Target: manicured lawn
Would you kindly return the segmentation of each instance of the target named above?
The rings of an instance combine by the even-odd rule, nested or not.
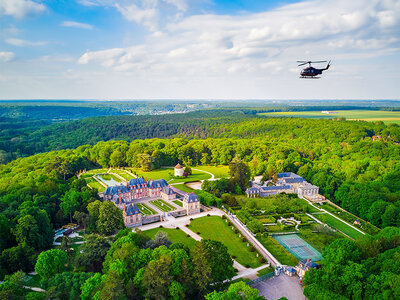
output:
[[[164,212],[166,212],[171,211],[177,209],[164,201],[160,199],[157,199],[159,200],[154,200],[149,202],[154,205],[158,208]]]
[[[94,170],[90,170],[85,173],[92,174],[96,174],[107,173],[108,169],[92,169]]]
[[[139,204],[136,204],[139,210],[143,213],[147,215],[152,215],[156,214],[156,211],[155,211],[146,205],[142,203],[137,203]]]
[[[199,166],[193,167],[193,168],[206,171],[211,173],[214,174],[215,178],[221,178],[230,177],[229,172],[229,166],[221,165],[217,166]]]
[[[177,204],[178,206],[183,207],[183,205],[182,201],[178,200],[173,200],[173,203]]]
[[[133,176],[126,172],[122,170],[112,169],[110,172],[117,174],[125,179],[125,180],[129,181],[129,180],[134,178]]]
[[[247,243],[242,241],[237,234],[235,234],[231,227],[219,216],[207,216],[192,220],[189,227],[194,233],[200,232],[200,236],[203,238],[208,239],[219,241],[225,245],[228,249],[229,254],[237,260],[241,264],[245,266],[250,266],[251,268],[255,268],[261,265],[260,261],[260,257],[256,257],[256,252],[251,252],[249,247],[247,247]]]
[[[363,234],[349,226],[347,223],[341,221],[330,215],[325,213],[326,214],[316,214],[312,215],[314,216],[323,222],[327,224],[333,228],[335,228],[341,231],[347,235],[354,239],[364,236]]]
[[[269,252],[283,265],[296,266],[299,260],[293,255],[286,250],[283,246],[279,244],[280,243],[271,237],[266,235],[265,236],[261,236],[257,238]]]
[[[159,228],[155,228],[149,230],[143,231],[144,235],[150,238],[152,238],[160,231],[167,233],[167,237],[174,243],[182,243],[186,246],[191,250],[194,248],[196,241],[185,233],[179,229]]]
[[[324,114],[319,111],[290,112],[279,112],[265,113],[261,113],[261,115],[281,117],[285,116],[292,117],[313,118],[320,119],[318,118],[329,119],[339,117],[343,117],[349,120],[354,120],[377,121],[382,121],[386,123],[395,123],[400,124],[400,111],[391,111],[369,110],[335,110],[336,114]]]
[[[117,182],[122,182],[122,180],[118,177],[113,174],[105,173],[103,174],[99,174],[99,176],[105,180],[113,180]]]
[[[173,186],[178,189],[179,189],[184,192],[190,193],[194,191],[193,189],[184,184],[177,184]]]
[[[184,177],[171,180],[169,183],[187,182],[192,181],[196,181],[210,179],[211,177],[212,176],[207,173],[205,173],[200,171],[192,170],[192,174],[185,178]]]
[[[85,179],[87,184],[92,188],[96,188],[99,192],[103,192],[105,189],[105,187],[101,185],[101,184],[91,177]]]
[[[267,223],[276,223],[276,219],[273,216],[269,215],[263,215],[261,216],[256,216],[255,218],[259,220],[260,222],[264,224]]]

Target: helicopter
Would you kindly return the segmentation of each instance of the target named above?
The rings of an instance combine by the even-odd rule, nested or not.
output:
[[[301,64],[297,65],[299,66],[303,66],[301,65],[309,64],[309,66],[301,71],[300,74],[301,75],[300,78],[307,78],[318,79],[317,75],[323,74],[322,73],[322,72],[329,69],[331,61],[328,63],[326,68],[318,69],[311,66],[312,63],[323,63],[328,61],[296,61]]]

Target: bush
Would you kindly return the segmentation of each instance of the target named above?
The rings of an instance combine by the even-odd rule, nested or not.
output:
[[[199,232],[195,232],[199,235],[202,233]]]
[[[210,215],[211,214],[207,214],[208,218]]]
[[[250,246],[250,250],[251,252],[255,252],[255,250],[254,246]]]
[[[179,230],[179,227],[177,225],[176,229]]]
[[[239,233],[239,230],[235,228],[234,233],[237,234]]]
[[[223,214],[222,219],[225,220],[226,218],[225,214],[224,216]]]
[[[163,226],[161,225],[159,225],[159,228],[163,228]]]
[[[261,263],[265,263],[266,261],[266,259],[262,256],[261,255],[260,261]]]
[[[244,237],[242,237],[242,242],[246,242],[248,240]]]

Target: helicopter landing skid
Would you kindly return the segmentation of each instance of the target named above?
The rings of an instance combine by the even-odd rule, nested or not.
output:
[[[305,76],[301,76],[298,78],[311,79],[319,79],[322,77],[317,77]]]

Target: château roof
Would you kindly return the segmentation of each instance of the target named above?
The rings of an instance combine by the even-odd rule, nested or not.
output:
[[[150,189],[155,188],[161,188],[159,187],[163,188],[168,186],[168,184],[165,179],[160,179],[158,180],[153,180],[149,182],[148,181],[148,186]]]
[[[292,183],[300,183],[306,181],[305,179],[301,177],[297,177],[293,178],[294,177],[290,177],[288,178],[284,178],[283,180],[284,182],[289,184]]]
[[[125,207],[125,213],[127,216],[131,216],[134,215],[139,214],[141,213],[137,206],[134,204],[131,203],[126,206]]]
[[[183,167],[178,163],[175,167],[175,169],[182,169]]]
[[[175,194],[175,192],[168,186],[166,187],[164,187],[162,191],[163,191],[164,194],[171,195]]]
[[[184,196],[183,201],[187,202],[188,203],[199,202],[199,199],[197,195],[193,192],[192,193],[188,193]]]
[[[129,186],[135,186],[139,184],[139,185],[144,184],[146,184],[146,182],[144,178],[142,177],[138,177],[140,178],[135,178],[130,180],[129,182]]]
[[[124,193],[128,193],[129,191],[127,187],[122,185],[117,185],[119,186],[111,186],[107,187],[105,193],[104,191],[104,195],[112,195]]]

